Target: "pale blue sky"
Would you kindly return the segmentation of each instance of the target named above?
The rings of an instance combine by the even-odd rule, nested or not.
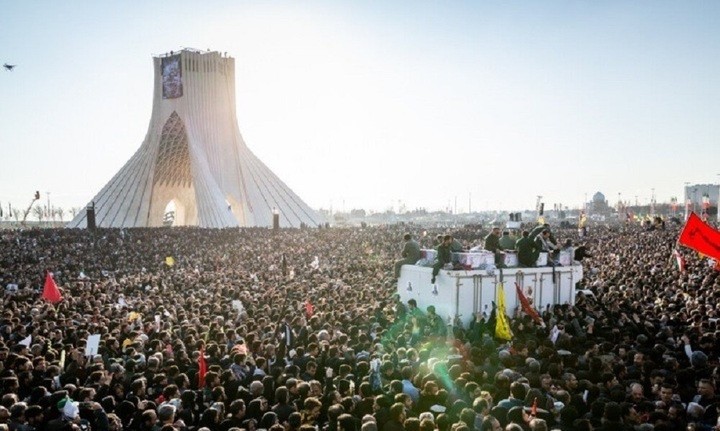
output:
[[[559,201],[574,208],[599,189],[615,203],[618,191],[627,199],[648,202],[653,186],[660,200],[682,195],[683,182],[718,182],[720,163],[720,1],[510,1],[470,2],[312,1],[308,2],[182,1],[0,1],[0,63],[17,63],[16,71],[0,73],[0,203],[26,206],[36,188],[63,206],[84,206],[141,145],[150,120],[152,88],[152,55],[185,47],[217,50],[235,57],[238,123],[249,148],[313,207],[386,209],[400,200],[408,207],[444,208],[457,197],[459,210],[467,210],[470,192],[474,209],[534,207],[535,195],[544,195],[547,206]]]

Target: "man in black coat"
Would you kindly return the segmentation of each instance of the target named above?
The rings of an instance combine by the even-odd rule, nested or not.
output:
[[[436,277],[439,273],[440,269],[448,263],[452,262],[452,257],[451,246],[453,238],[449,235],[444,236],[442,244],[439,245],[437,249],[437,261],[433,267],[431,283],[435,283]]]
[[[516,249],[518,253],[518,261],[520,266],[527,267],[534,267],[536,262],[538,253],[536,249],[534,241],[529,237],[528,231],[522,231],[522,237],[516,242]]]

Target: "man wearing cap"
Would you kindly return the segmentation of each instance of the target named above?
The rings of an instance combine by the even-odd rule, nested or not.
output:
[[[60,416],[56,419],[49,421],[45,429],[47,431],[63,431],[77,428],[72,425],[78,425],[80,422],[78,403],[73,401],[72,399],[66,396],[57,403],[56,407],[60,412]]]
[[[394,274],[396,278],[400,276],[401,267],[406,264],[413,265],[419,260],[421,259],[422,255],[421,250],[419,245],[412,237],[411,233],[406,233],[404,236],[405,243],[401,255],[403,258],[395,262],[394,270]]]

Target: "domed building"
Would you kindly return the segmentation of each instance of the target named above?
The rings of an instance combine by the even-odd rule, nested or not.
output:
[[[610,208],[604,194],[598,191],[594,194],[590,203],[591,213],[608,213],[612,211],[612,208]]]

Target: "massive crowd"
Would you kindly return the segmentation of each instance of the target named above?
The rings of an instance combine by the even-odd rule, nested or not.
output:
[[[476,226],[449,230],[407,226],[272,231],[265,229],[206,230],[189,228],[112,230],[37,230],[0,232],[0,282],[4,288],[0,321],[0,430],[25,431],[98,430],[169,431],[212,430],[334,431],[603,430],[718,430],[718,357],[720,278],[704,257],[685,251],[686,269],[681,272],[671,260],[679,227],[649,230],[637,226],[617,227],[593,226],[583,239],[573,230],[553,230],[558,240],[586,244],[593,257],[583,260],[585,275],[576,304],[544,309],[542,325],[511,309],[513,341],[495,340],[492,324],[480,317],[468,327],[448,329],[430,310],[419,310],[397,301],[392,267],[402,247],[402,235],[409,230],[429,248],[437,234],[451,233],[468,248],[481,243],[488,230]],[[64,296],[60,303],[51,304],[40,298],[45,271],[51,271]],[[88,335],[100,335],[99,351],[86,355]]]

